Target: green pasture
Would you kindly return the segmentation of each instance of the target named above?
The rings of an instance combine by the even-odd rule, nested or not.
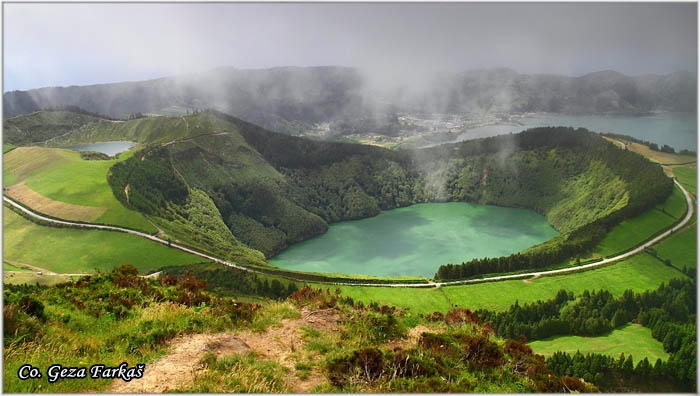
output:
[[[15,148],[16,148],[16,146],[9,144],[3,144],[3,154],[8,152]]]
[[[81,276],[55,275],[46,275],[48,274],[39,275],[35,272],[19,272],[15,273],[5,273],[3,277],[3,284],[21,284],[34,285],[51,286],[57,284],[79,279]]]
[[[348,286],[340,286],[343,295],[350,296],[356,301],[361,301],[366,304],[373,301],[382,304],[389,304],[410,309],[410,312],[417,314],[428,314],[437,311],[442,312],[446,312],[450,310],[450,305],[445,295],[440,289],[430,288],[404,288],[382,287]]]
[[[408,308],[417,313],[430,313],[436,311],[447,312],[454,304],[472,309],[487,309],[497,311],[504,311],[517,300],[521,304],[554,298],[559,289],[569,290],[579,294],[586,290],[595,290],[606,289],[616,296],[620,296],[627,288],[637,292],[655,289],[662,283],[674,278],[686,277],[681,272],[674,268],[665,265],[657,259],[643,252],[626,260],[596,269],[569,274],[553,276],[544,276],[536,279],[522,280],[510,280],[466,285],[446,286],[430,289],[348,286],[341,287],[343,294],[364,302],[375,301],[382,303],[388,303],[401,307]]]
[[[140,237],[124,233],[98,230],[85,230],[69,228],[58,228],[36,225],[4,206],[3,231],[3,250],[4,258],[42,268],[58,273],[91,273],[97,271],[106,272],[119,265],[127,263],[135,266],[142,273],[165,266],[190,264],[205,261],[201,258]]]
[[[634,256],[626,260],[596,269],[576,273],[542,277],[528,280],[529,284],[522,280],[514,280],[486,283],[474,285],[445,287],[445,292],[453,303],[474,309],[483,308],[498,311],[506,310],[516,299],[521,303],[532,302],[554,298],[559,289],[564,289],[579,294],[586,290],[608,290],[615,296],[620,296],[627,288],[637,292],[655,289],[661,283],[671,279],[685,277],[680,271],[665,265],[657,259],[645,253]]]
[[[647,357],[653,366],[657,359],[667,360],[669,356],[664,350],[663,344],[651,336],[651,330],[637,324],[630,324],[615,330],[605,336],[594,337],[568,336],[555,337],[547,340],[534,341],[529,344],[536,353],[547,356],[559,351],[575,354],[577,350],[584,354],[589,353],[595,353],[608,355],[617,358],[623,353],[627,356],[631,354],[635,364]]]
[[[32,272],[32,270],[28,268],[14,265],[7,262],[3,261],[3,271],[15,271],[28,272]]]
[[[663,259],[670,259],[671,265],[679,269],[684,267],[691,268],[696,268],[697,264],[697,225],[695,221],[691,226],[678,232],[672,237],[665,239],[654,247],[659,257]]]
[[[636,217],[624,221],[613,228],[605,237],[594,250],[593,255],[596,256],[609,257],[634,247],[649,239],[655,234],[667,228],[672,224],[683,217],[686,212],[686,205],[684,196],[682,192],[678,187],[674,187],[673,192],[665,202],[646,212]]]
[[[107,173],[114,164],[131,156],[134,152],[126,152],[121,154],[119,159],[111,160],[97,160],[89,161],[81,159],[77,151],[58,149],[19,148],[9,153],[4,160],[4,177],[15,177],[17,182],[17,176],[24,177],[27,187],[43,196],[54,200],[71,204],[107,208],[103,215],[96,219],[96,223],[117,225],[152,233],[157,231],[140,213],[127,209],[115,198],[107,181]],[[19,168],[35,161],[37,166],[23,172],[25,168]],[[4,186],[10,185],[6,179]]]
[[[690,192],[695,196],[697,189],[697,168],[681,167],[673,168],[673,172],[679,182]]]

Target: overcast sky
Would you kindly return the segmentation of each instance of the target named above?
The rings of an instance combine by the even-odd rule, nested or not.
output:
[[[369,70],[379,78],[410,77],[438,71],[459,71],[496,67],[509,67],[521,73],[553,73],[577,76],[596,71],[610,69],[629,75],[664,74],[680,70],[697,71],[697,5],[693,3],[373,3],[257,3],[70,4],[4,3],[3,38],[3,91],[51,86],[84,85],[109,82],[141,80],[185,73],[203,72],[222,65],[243,68],[331,65],[354,66]]]

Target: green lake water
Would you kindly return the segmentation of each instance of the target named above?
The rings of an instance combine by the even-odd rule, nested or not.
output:
[[[269,260],[272,265],[285,269],[308,272],[358,274],[381,276],[415,275],[432,278],[440,265],[451,263],[456,264],[476,258],[505,256],[550,239],[558,234],[542,216],[528,210],[464,203],[428,203],[386,211],[375,217],[332,224],[327,233],[294,245]]]

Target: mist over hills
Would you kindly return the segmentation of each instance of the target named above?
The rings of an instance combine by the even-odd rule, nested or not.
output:
[[[145,81],[84,86],[54,87],[4,93],[4,116],[9,117],[51,107],[76,106],[92,112],[123,118],[135,113],[184,113],[188,110],[212,108],[278,132],[297,133],[311,128],[317,123],[341,123],[348,120],[368,119],[377,130],[392,122],[397,112],[456,114],[469,113],[487,114],[500,113],[544,112],[575,114],[633,114],[657,111],[695,111],[697,107],[697,75],[689,72],[678,72],[666,75],[627,76],[614,71],[601,71],[578,77],[541,74],[520,74],[510,69],[490,69],[435,75],[420,81],[392,84],[378,82],[377,78],[359,69],[334,66],[322,67],[284,67],[268,69],[246,70],[224,67],[204,73],[178,76]]]

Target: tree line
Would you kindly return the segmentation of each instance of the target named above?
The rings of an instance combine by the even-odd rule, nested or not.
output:
[[[632,322],[652,329],[652,337],[662,343],[665,351],[671,354],[668,362],[654,365],[659,367],[655,372],[659,375],[673,378],[694,387],[696,375],[696,281],[692,279],[672,279],[667,284],[663,283],[655,290],[635,293],[631,290],[624,291],[617,299],[608,290],[592,291],[586,290],[575,299],[572,292],[560,290],[553,299],[520,305],[517,301],[506,311],[498,313],[486,310],[479,310],[475,312],[480,319],[490,324],[497,334],[503,337],[519,339],[522,335],[531,341],[566,335],[599,336]],[[589,363],[588,369],[581,371],[572,371],[579,361],[559,354],[553,361],[551,368],[558,373],[564,373],[567,369],[570,374],[587,372],[594,377],[603,363],[595,364]],[[621,370],[629,376],[633,374],[631,362],[607,362],[611,370]],[[652,370],[648,361],[642,364],[641,372],[646,373]]]

